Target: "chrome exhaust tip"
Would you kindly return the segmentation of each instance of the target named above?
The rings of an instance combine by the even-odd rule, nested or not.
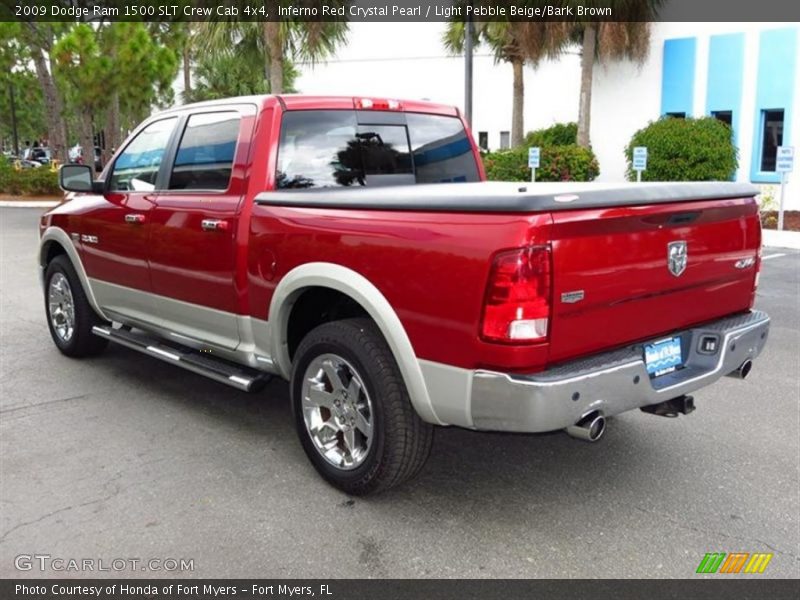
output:
[[[565,429],[566,433],[572,437],[590,442],[597,442],[603,435],[606,428],[606,419],[600,412],[595,412],[585,416],[574,425],[570,426]]]
[[[728,374],[728,376],[744,380],[749,374],[752,369],[752,360],[747,359],[735,370]]]

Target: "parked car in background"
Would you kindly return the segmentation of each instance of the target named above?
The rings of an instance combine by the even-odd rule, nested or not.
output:
[[[86,164],[83,155],[83,150],[81,145],[75,145],[69,149],[68,153],[69,161],[78,164]],[[102,152],[100,147],[96,146],[94,148],[94,167],[96,172],[102,172]]]
[[[667,417],[694,411],[692,393],[728,375],[744,379],[767,341],[769,316],[753,308],[760,264],[761,233],[754,186],[727,182],[675,184],[487,184],[477,148],[457,108],[417,101],[288,95],[248,97],[183,106],[149,118],[127,140],[97,181],[88,166],[62,166],[61,185],[76,196],[42,216],[40,256],[47,320],[54,343],[66,356],[79,357],[101,353],[109,340],[247,392],[260,389],[272,374],[289,380],[296,429],[309,460],[326,480],[351,494],[364,494],[391,487],[418,473],[428,457],[436,424],[490,431],[539,432],[562,430],[581,440],[597,441],[606,429],[606,417],[636,409]]]
[[[23,154],[23,159],[41,165],[49,165],[52,159],[52,150],[48,147],[34,147],[32,148],[26,148]]]

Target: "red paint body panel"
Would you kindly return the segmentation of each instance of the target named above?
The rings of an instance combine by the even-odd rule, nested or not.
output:
[[[246,99],[255,108],[244,118],[229,191],[220,194],[186,193],[80,195],[46,215],[44,225],[56,225],[67,231],[97,235],[102,242],[95,247],[77,243],[90,277],[233,313],[267,320],[269,303],[281,278],[293,268],[308,262],[329,261],[363,274],[386,297],[398,315],[419,358],[462,367],[533,373],[550,364],[629,343],[748,309],[753,303],[755,269],[737,270],[731,266],[738,259],[757,255],[761,233],[754,199],[678,203],[645,206],[521,214],[442,213],[256,206],[254,196],[275,186],[276,159],[282,112],[286,110],[353,109],[354,98],[283,96]],[[492,343],[479,339],[483,302],[492,259],[497,252],[533,244],[552,245],[553,298],[548,341],[533,344]],[[688,241],[689,266],[681,278],[667,271],[667,244],[675,239]],[[401,99],[403,111],[458,115],[454,108]],[[222,218],[231,224],[226,232],[202,232],[202,218]],[[216,106],[227,108],[237,103],[221,101],[174,110],[177,115]],[[585,300],[575,304],[562,303],[560,294],[583,289]],[[137,211],[147,215],[144,227],[125,223],[124,214]],[[696,212],[691,224],[672,224],[672,216]],[[469,136],[482,180],[485,176],[476,145]]]
[[[155,193],[127,192],[129,193],[109,193],[102,197],[94,196],[89,206],[95,208],[87,208],[74,231],[84,235],[96,236],[98,240],[102,240],[102,244],[82,243],[82,255],[87,273],[90,277],[123,286],[151,291],[148,263],[149,222],[155,200]],[[139,215],[143,221],[138,223],[129,223],[124,219],[128,215]]]
[[[555,308],[551,326],[551,361],[556,362],[697,324],[725,315],[747,310],[752,303],[755,269],[737,270],[733,265],[740,258],[754,257],[760,247],[760,230],[757,206],[753,199],[743,199],[554,213],[553,240]],[[689,259],[686,271],[678,278],[667,269],[667,243],[678,240],[686,240]],[[698,212],[696,219],[685,226],[667,225],[669,216]],[[586,298],[578,304],[567,304],[559,301],[561,294],[584,289]]]
[[[149,260],[152,291],[156,294],[228,312],[241,313],[243,306],[242,298],[244,290],[237,276],[239,226],[242,200],[247,188],[252,134],[255,121],[255,106],[226,107],[224,111],[238,111],[241,119],[239,137],[233,163],[230,183],[227,191],[217,192],[165,190],[158,193],[150,222],[150,237]],[[207,219],[222,221],[228,228],[211,232],[202,228],[202,222]]]
[[[267,311],[274,290],[283,275],[301,264],[323,260],[339,264],[354,270],[372,282],[393,306],[409,336],[419,358],[472,368],[480,366],[523,369],[546,361],[546,345],[515,346],[483,342],[479,338],[479,325],[491,257],[497,250],[548,242],[550,215],[502,215],[308,209],[256,206],[252,215],[249,260],[251,315],[268,319]],[[274,261],[277,267],[273,276],[269,269]]]

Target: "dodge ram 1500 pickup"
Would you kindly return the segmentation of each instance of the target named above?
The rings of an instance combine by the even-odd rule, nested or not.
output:
[[[526,432],[560,431],[593,442],[605,432],[607,417],[638,408],[657,415],[676,416],[694,410],[692,393],[726,375],[744,378],[767,341],[769,316],[753,309],[760,264],[761,231],[753,186],[729,182],[644,184],[488,183],[474,140],[456,108],[415,101],[286,95],[237,98],[178,107],[151,117],[134,131],[95,181],[90,166],[64,165],[59,178],[70,199],[41,217],[39,256],[49,330],[58,349],[70,358],[98,354],[110,341],[245,391],[257,391],[274,375],[289,381],[292,410],[300,440],[312,464],[327,481],[352,494],[364,494],[394,486],[419,472],[429,455],[434,426],[456,426],[478,430]]]

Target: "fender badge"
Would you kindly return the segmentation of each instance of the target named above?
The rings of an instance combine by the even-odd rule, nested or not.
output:
[[[584,290],[574,290],[576,291],[565,292],[561,294],[561,301],[564,303],[576,303],[583,300],[585,296]]]

